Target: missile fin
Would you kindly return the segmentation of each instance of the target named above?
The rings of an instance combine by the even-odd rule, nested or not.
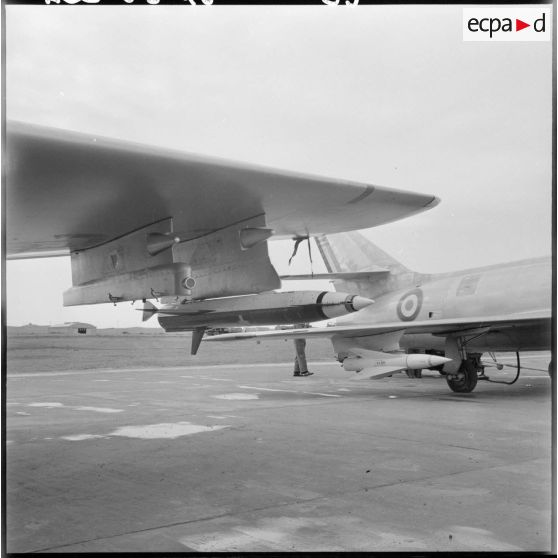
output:
[[[153,315],[159,311],[159,309],[149,301],[145,301],[142,312],[142,322],[144,322],[150,319]]]
[[[199,327],[195,329],[192,333],[192,337],[191,354],[196,355],[204,335],[206,328],[204,325],[203,327]]]
[[[375,367],[365,368],[358,372],[357,372],[352,376],[351,380],[374,379],[380,379],[392,375],[392,374],[401,370],[400,366],[381,366],[379,367]]]

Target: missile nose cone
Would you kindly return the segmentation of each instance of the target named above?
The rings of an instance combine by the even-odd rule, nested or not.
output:
[[[352,299],[351,305],[354,310],[354,311],[358,311],[374,303],[374,300],[364,297],[360,296],[356,296]]]
[[[433,355],[431,355],[429,360],[430,364],[432,367],[441,365],[446,364],[446,363],[451,361],[452,359],[444,357]]]
[[[324,292],[318,298],[317,303],[321,305],[321,309],[328,318],[332,318],[341,316],[355,312],[366,307],[374,302],[373,300],[360,296],[339,292]]]

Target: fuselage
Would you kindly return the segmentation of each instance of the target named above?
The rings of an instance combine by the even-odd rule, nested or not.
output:
[[[338,319],[338,324],[376,324],[396,321],[407,322],[454,318],[477,318],[513,315],[548,309],[551,304],[551,260],[547,257],[465,270],[452,273],[430,275],[416,274],[391,277],[398,284],[395,289],[375,297],[375,303],[352,316]],[[468,342],[468,350],[474,352],[497,351],[542,350],[551,348],[550,329],[543,324],[535,326],[507,328],[500,330],[494,329]],[[424,349],[443,350],[445,338],[430,334],[405,334],[399,343],[403,349]],[[365,288],[359,292],[367,293]]]

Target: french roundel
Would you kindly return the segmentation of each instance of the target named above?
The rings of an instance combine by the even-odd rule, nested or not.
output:
[[[405,321],[412,321],[417,317],[421,309],[423,300],[423,294],[421,290],[417,288],[404,294],[400,299],[397,305],[397,314],[400,320]]]

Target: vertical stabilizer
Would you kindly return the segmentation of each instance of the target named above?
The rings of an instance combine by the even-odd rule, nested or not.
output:
[[[328,272],[364,271],[374,266],[387,268],[394,273],[403,273],[411,271],[391,256],[382,250],[358,232],[350,232],[318,237],[316,241]]]
[[[377,266],[390,270],[389,275],[376,278],[350,281],[335,280],[334,284],[337,290],[346,290],[350,292],[357,292],[373,298],[392,290],[396,290],[414,282],[417,275],[358,232],[348,232],[331,235],[324,235],[316,238],[316,243],[329,273],[365,271]]]

